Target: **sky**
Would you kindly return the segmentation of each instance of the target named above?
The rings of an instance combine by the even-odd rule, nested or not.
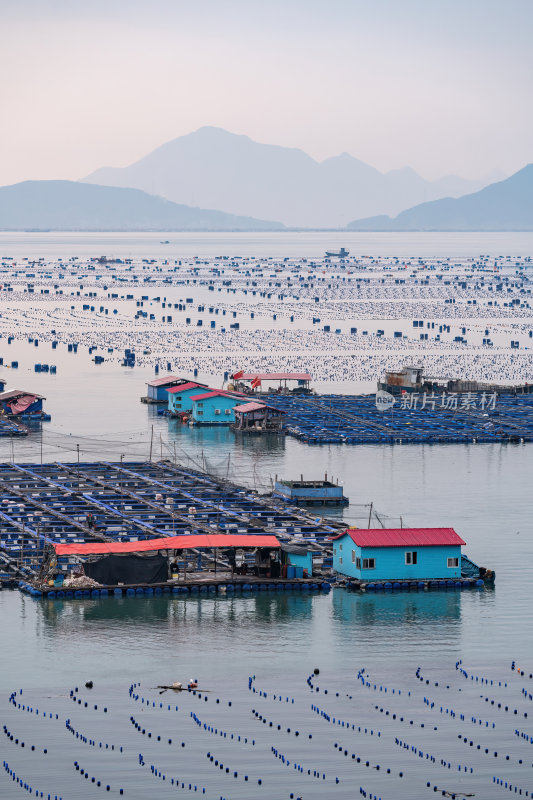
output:
[[[301,148],[319,161],[345,151],[383,171],[409,166],[430,180],[451,173],[474,179],[494,174],[508,175],[533,160],[533,50],[529,43],[533,20],[533,3],[529,0],[272,0],[0,0],[0,186],[28,179],[80,179],[101,166],[127,166],[165,142],[209,124],[267,143]]]

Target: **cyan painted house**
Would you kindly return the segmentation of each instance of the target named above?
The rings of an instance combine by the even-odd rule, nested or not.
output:
[[[340,574],[360,580],[370,582],[388,580],[432,580],[453,579],[461,577],[461,547],[465,543],[452,528],[404,528],[402,529],[349,529],[333,539],[333,569]]]
[[[192,419],[195,424],[216,425],[228,425],[235,422],[235,416],[233,408],[238,405],[250,402],[248,398],[241,395],[220,390],[211,390],[191,395],[192,409]]]
[[[180,385],[167,389],[168,403],[168,410],[171,415],[176,415],[183,411],[192,411],[192,402],[191,397],[199,393],[200,391],[209,389],[206,385],[193,382],[187,382]]]
[[[303,577],[303,570],[307,570],[307,576],[311,577],[313,572],[312,555],[312,551],[300,544],[291,544],[281,543],[281,556],[282,564],[295,568],[300,571],[287,571],[287,577]]]

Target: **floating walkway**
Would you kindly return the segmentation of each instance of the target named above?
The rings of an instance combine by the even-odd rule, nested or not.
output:
[[[307,444],[323,444],[336,443],[353,444],[472,443],[533,442],[533,394],[521,395],[499,395],[494,408],[483,407],[460,395],[451,401],[448,395],[427,400],[425,407],[409,407],[409,403],[397,402],[392,411],[381,412],[376,409],[375,395],[343,395],[299,396],[268,395],[268,403],[286,413],[286,433]]]
[[[322,591],[327,593],[331,587],[330,582],[322,580],[304,579],[293,580],[235,576],[231,578],[219,578],[212,574],[201,579],[188,579],[169,585],[169,582],[158,584],[137,584],[96,588],[75,589],[59,588],[38,589],[33,585],[23,581],[17,583],[20,590],[35,597],[44,597],[50,599],[59,599],[113,597],[121,597],[175,595],[232,595],[236,594],[247,595],[251,593],[273,591],[277,592],[298,591],[305,593]]]
[[[424,591],[430,589],[452,589],[481,588],[486,585],[484,580],[479,577],[462,577],[460,578],[445,580],[399,580],[368,582],[353,580],[349,580],[344,584],[347,589],[364,592],[417,591]]]

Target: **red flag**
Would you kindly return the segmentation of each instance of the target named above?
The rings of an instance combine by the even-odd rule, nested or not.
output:
[[[251,383],[251,388],[255,388],[261,385],[261,380],[257,377],[255,377]]]
[[[234,379],[237,380],[243,377],[244,373],[241,369],[240,371],[239,371],[235,373],[231,376],[233,380]]]

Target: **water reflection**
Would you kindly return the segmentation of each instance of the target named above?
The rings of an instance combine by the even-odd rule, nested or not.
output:
[[[44,635],[53,638],[71,635],[72,630],[83,627],[83,637],[105,637],[107,633],[122,628],[124,632],[133,629],[139,637],[170,625],[179,628],[182,633],[190,627],[197,631],[199,626],[223,626],[229,629],[235,626],[264,634],[264,628],[311,621],[314,603],[327,602],[326,596],[295,593],[278,593],[266,592],[255,595],[230,597],[226,596],[178,598],[174,596],[105,598],[69,601],[45,600],[35,604]]]
[[[392,627],[397,628],[417,626],[426,626],[432,623],[457,623],[461,618],[461,610],[462,596],[460,591],[444,591],[408,593],[390,592],[375,594],[358,594],[351,592],[338,590],[333,593],[332,610],[334,620],[344,625],[348,624],[366,627]]]

